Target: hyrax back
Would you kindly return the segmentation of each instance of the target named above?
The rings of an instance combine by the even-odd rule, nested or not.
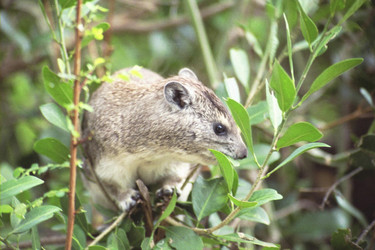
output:
[[[161,193],[167,193],[176,188],[182,183],[189,173],[192,164],[215,164],[215,158],[208,149],[215,149],[236,159],[247,157],[247,149],[241,138],[239,130],[227,109],[216,95],[202,84],[190,69],[181,69],[178,75],[165,79],[148,69],[141,69],[142,78],[132,75],[128,81],[121,80],[118,76],[113,83],[105,83],[93,94],[89,103],[95,111],[86,113],[83,124],[83,134],[92,138],[83,143],[85,154],[107,192],[122,210],[126,210],[135,204],[138,195],[134,188],[136,179],[140,178],[146,185],[161,184]],[[94,201],[108,207],[113,207],[95,181],[87,181],[88,185],[93,197]],[[130,69],[125,69],[116,74],[129,72]]]

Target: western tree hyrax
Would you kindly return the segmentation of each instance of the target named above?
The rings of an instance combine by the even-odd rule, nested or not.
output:
[[[178,75],[165,79],[159,75],[147,69],[140,69],[141,78],[130,74],[130,68],[119,71],[114,76],[115,80],[111,83],[104,83],[94,92],[89,103],[94,111],[85,113],[83,124],[83,135],[91,138],[83,143],[85,154],[100,181],[119,208],[125,211],[134,205],[140,194],[135,189],[135,180],[139,178],[147,185],[156,184],[161,184],[160,193],[172,193],[174,188],[178,188],[186,178],[194,164],[216,164],[215,156],[207,149],[214,149],[237,159],[241,159],[247,157],[247,149],[241,138],[240,132],[228,110],[214,92],[203,85],[192,71],[186,68],[180,70]],[[111,204],[93,178],[85,183],[90,191],[94,202],[106,207],[113,208]],[[121,72],[129,75],[130,80],[126,81],[118,77]]]

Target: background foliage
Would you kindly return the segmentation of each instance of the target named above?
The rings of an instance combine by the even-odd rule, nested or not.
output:
[[[252,156],[241,162],[234,174],[230,163],[218,152],[212,152],[218,157],[223,157],[218,168],[204,168],[203,176],[215,176],[221,172],[225,180],[198,178],[193,191],[193,211],[189,211],[189,215],[195,214],[202,225],[208,227],[219,223],[234,205],[242,208],[238,218],[223,229],[221,240],[242,242],[241,246],[252,247],[248,242],[263,244],[245,237],[240,241],[237,235],[231,235],[234,227],[263,241],[279,244],[283,248],[304,249],[337,247],[374,247],[374,229],[360,242],[356,242],[362,231],[374,221],[375,201],[374,140],[373,105],[375,61],[374,52],[374,5],[365,1],[293,1],[198,1],[215,64],[208,66],[201,48],[202,43],[190,22],[189,6],[184,1],[85,1],[83,8],[85,34],[82,44],[82,75],[88,78],[81,100],[87,100],[89,87],[92,91],[115,70],[136,65],[151,69],[165,76],[174,75],[181,67],[191,67],[203,82],[215,89],[219,96],[232,97],[226,102],[233,112],[240,110],[232,99],[247,104],[251,122],[244,123],[243,134],[248,145],[252,145],[259,164],[264,162],[279,124],[285,121],[285,130],[275,146],[279,151],[272,154],[268,160],[269,169],[284,166],[262,183],[262,189],[255,192],[248,203],[242,203],[234,197],[243,198],[256,178],[257,164]],[[63,240],[67,209],[67,197],[69,177],[67,152],[72,126],[65,113],[71,109],[68,88],[54,91],[50,83],[56,84],[63,79],[71,82],[70,66],[74,52],[74,1],[14,1],[1,1],[0,97],[1,223],[0,235],[2,240],[6,237],[9,244],[19,244],[38,249],[38,244],[58,248]],[[76,217],[74,248],[81,249],[99,233],[94,229],[103,222],[93,211],[86,191],[78,178],[77,189],[79,212]],[[101,242],[109,248],[125,248],[131,245],[141,246],[145,228],[128,220]],[[166,238],[179,239],[170,243],[166,240],[159,242],[159,247],[182,247],[185,241],[195,241],[198,248],[217,244],[217,239],[205,238],[201,241],[193,231],[178,227],[167,227],[161,221],[169,215],[163,214],[157,225],[165,229]],[[215,198],[210,205],[226,202],[228,189],[232,206],[217,213],[202,209],[205,195],[195,194],[205,186],[215,187]],[[283,161],[299,149],[325,145],[299,144],[301,140],[293,140],[303,132],[307,133],[303,141],[315,141],[319,139],[332,147],[311,150],[283,165]],[[277,113],[278,107],[286,114],[294,104],[296,91],[305,102],[285,120]],[[317,49],[315,41],[328,24],[330,43]],[[265,85],[265,77],[269,82],[269,89],[253,92],[253,84]],[[319,54],[307,73],[306,67],[313,53]],[[348,58],[364,58],[363,62],[353,70],[344,72],[361,62]],[[172,213],[173,199],[163,213]],[[319,90],[306,100],[301,96],[308,96],[314,88]],[[330,187],[336,188],[323,204]],[[44,9],[53,34],[40,9]],[[350,13],[358,2],[365,4]],[[247,118],[239,113],[238,123]],[[341,67],[328,67],[342,61]],[[180,239],[175,236],[186,235],[187,239]],[[271,88],[278,100],[272,99]],[[80,108],[89,109],[83,102]],[[142,247],[147,247],[147,241],[143,241]],[[288,27],[282,14],[286,14]],[[333,79],[329,86],[321,87]],[[235,181],[237,172],[240,179]],[[343,28],[335,28],[336,23]],[[65,47],[68,53],[60,50]],[[334,79],[340,73],[345,73]]]

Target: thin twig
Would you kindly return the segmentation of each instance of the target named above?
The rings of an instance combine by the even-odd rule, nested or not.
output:
[[[73,99],[74,109],[72,112],[71,117],[72,123],[74,127],[74,131],[79,131],[79,111],[80,87],[80,81],[79,76],[81,64],[81,40],[82,38],[80,28],[81,30],[81,10],[82,0],[78,0],[76,7],[76,16],[75,39],[75,45],[74,68],[74,74],[76,78],[74,82],[74,94]],[[76,136],[73,134],[71,135],[70,150],[70,171],[69,194],[68,224],[67,227],[67,237],[65,247],[66,250],[70,250],[72,246],[72,241],[74,224],[75,214],[75,195],[76,183],[77,147],[78,149]]]
[[[91,246],[96,245],[101,240],[115,228],[119,225],[121,224],[121,223],[128,213],[129,212],[123,212],[111,225],[107,228],[98,236],[84,249],[88,249]]]
[[[357,168],[348,174],[344,176],[338,180],[330,187],[325,195],[321,205],[320,206],[321,209],[323,210],[326,203],[330,195],[336,188],[339,184],[345,181],[358,173],[364,169],[362,167],[358,167],[360,168]]]
[[[362,232],[355,243],[358,244],[361,242],[370,231],[374,226],[375,228],[375,220],[373,220]]]
[[[125,17],[114,17],[112,28],[112,32],[117,33],[127,32],[127,33],[131,32],[140,33],[152,32],[156,30],[159,30],[171,28],[182,25],[187,24],[189,20],[188,16],[183,15],[185,16],[181,16],[166,20],[140,21],[142,20],[130,20]],[[201,13],[202,18],[206,18],[215,15],[228,9],[234,6],[234,1],[229,1],[227,2],[223,2],[216,4],[210,6],[205,8],[202,8]]]
[[[196,0],[188,0],[186,1],[193,25],[195,29],[196,33],[201,49],[204,61],[210,82],[210,86],[214,88],[219,84],[219,75],[215,60],[214,59],[207,36],[203,23],[202,19]]]
[[[328,130],[343,124],[355,119],[359,118],[364,115],[372,111],[373,110],[372,107],[366,107],[368,108],[364,109],[359,108],[356,110],[354,112],[342,117],[339,119],[332,122],[328,123],[319,130]]]

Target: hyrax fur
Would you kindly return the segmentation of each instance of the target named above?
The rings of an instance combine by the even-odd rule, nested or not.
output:
[[[102,185],[120,209],[125,211],[134,206],[140,194],[134,189],[136,179],[141,179],[146,185],[161,184],[161,188],[158,192],[162,194],[171,194],[174,188],[178,189],[188,175],[193,164],[215,164],[215,156],[207,149],[214,149],[237,159],[241,159],[247,157],[247,149],[241,138],[240,132],[228,110],[214,93],[203,85],[192,71],[186,68],[180,70],[178,75],[165,79],[159,75],[147,69],[140,69],[141,78],[128,73],[132,70],[128,68],[120,71],[114,75],[115,82],[102,84],[93,94],[89,103],[93,108],[94,112],[86,112],[83,123],[83,135],[91,138],[83,143],[85,154]],[[109,208],[114,208],[104,194],[95,179],[88,177],[86,183],[91,193],[94,202]],[[122,73],[130,76],[128,81],[121,80],[117,75]]]

